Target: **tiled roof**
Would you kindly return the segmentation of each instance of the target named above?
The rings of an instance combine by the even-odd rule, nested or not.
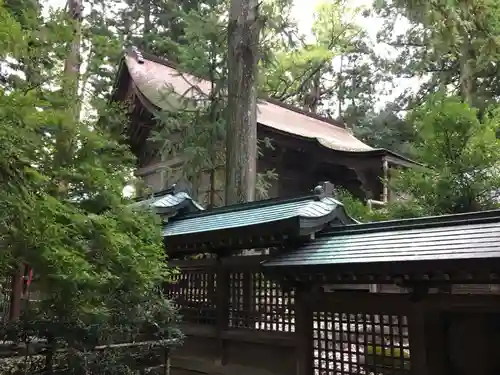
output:
[[[319,219],[325,224],[331,220],[338,219],[345,223],[353,223],[354,221],[346,215],[341,203],[330,197],[318,198],[309,196],[301,198],[285,200],[279,199],[273,199],[232,206],[228,206],[196,214],[184,216],[171,221],[166,225],[163,232],[165,237],[195,234],[247,227],[263,224],[272,224],[291,219],[297,219],[301,227],[307,227],[311,223],[317,223]]]
[[[463,215],[453,215],[441,218],[426,218],[412,221],[390,222],[375,224],[363,224],[341,227],[327,234],[320,236],[302,247],[288,253],[284,253],[265,263],[265,267],[280,267],[337,265],[418,261],[499,258],[500,254],[500,211]]]
[[[205,209],[192,199],[187,193],[183,192],[176,192],[178,193],[170,192],[172,193],[161,194],[151,197],[151,198],[135,202],[131,204],[131,207],[141,207],[148,206],[154,208],[158,214],[164,213],[168,213],[173,212],[185,207],[189,208],[188,212],[202,211]]]
[[[412,162],[405,158],[385,150],[372,148],[358,139],[344,126],[329,119],[323,119],[315,114],[310,114],[270,101],[258,100],[258,123],[272,129],[308,139],[315,140],[325,147],[338,151],[351,152],[374,153],[380,152],[389,154],[396,158],[406,162]],[[149,58],[142,56],[138,59],[136,53],[130,51],[125,57],[125,63],[132,79],[141,95],[156,107],[163,110],[178,108],[179,100],[174,99],[173,92],[185,98],[201,101],[207,100],[210,89],[210,83],[186,73],[181,73],[170,65],[167,61],[163,61],[158,58]]]

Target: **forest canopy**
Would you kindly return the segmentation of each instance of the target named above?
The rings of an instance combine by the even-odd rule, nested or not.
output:
[[[152,331],[163,349],[171,339],[179,339],[175,310],[159,288],[175,272],[167,266],[159,221],[151,212],[132,211],[122,189],[134,183],[135,157],[123,140],[122,129],[128,123],[125,109],[109,102],[124,50],[132,46],[176,63],[182,69],[209,78],[212,88],[209,105],[189,113],[161,114],[157,120],[162,125],[153,137],[165,153],[181,152],[189,161],[181,172],[190,179],[197,178],[202,170],[211,169],[214,185],[256,179],[256,198],[266,198],[270,180],[276,177],[272,170],[252,177],[244,164],[254,163],[263,149],[273,145],[241,134],[241,126],[254,120],[256,96],[271,98],[341,122],[369,146],[389,149],[422,163],[421,167],[401,171],[391,178],[390,186],[398,200],[375,212],[342,190],[338,195],[356,218],[367,220],[476,211],[499,207],[500,117],[500,13],[498,0],[443,1],[378,0],[355,8],[349,0],[318,1],[308,31],[294,15],[297,2],[290,0],[210,0],[68,1],[65,7],[55,8],[46,0],[0,0],[0,242],[0,269],[18,270],[28,263],[35,271],[37,285],[44,294],[43,302],[29,309],[29,324],[2,334],[27,337],[26,333],[47,339],[52,354],[60,345],[74,348],[77,355],[66,358],[74,368],[89,367],[76,373],[91,373],[107,362],[106,374],[134,373],[133,359],[124,355],[106,359],[88,354],[86,349],[117,335],[133,335],[139,330]],[[255,191],[235,190],[227,203],[253,198]],[[252,19],[241,23],[234,11],[252,5]],[[231,94],[243,86],[244,106]],[[174,144],[170,137],[173,130],[182,132],[181,141]],[[233,173],[223,176],[230,162]],[[242,64],[241,55],[248,56],[249,64]],[[380,25],[374,36],[373,25]]]

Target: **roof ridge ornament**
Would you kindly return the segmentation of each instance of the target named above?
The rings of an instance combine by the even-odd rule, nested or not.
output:
[[[144,58],[141,52],[136,46],[132,46],[131,51],[132,49],[132,53],[136,56],[134,56],[139,64],[144,64]]]
[[[328,197],[334,198],[336,194],[335,193],[335,185],[328,181],[326,181],[319,183],[313,190],[313,194],[315,195],[315,199],[318,200]]]

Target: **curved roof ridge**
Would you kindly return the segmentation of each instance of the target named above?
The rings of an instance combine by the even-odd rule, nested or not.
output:
[[[179,217],[169,221],[164,228],[164,236],[168,237],[206,232],[214,232],[266,224],[282,222],[286,220],[298,220],[306,227],[314,232],[326,225],[332,221],[337,220],[345,224],[357,222],[347,215],[342,204],[333,198],[314,195],[293,199],[287,199],[264,201],[260,204],[253,202],[240,205],[236,207],[227,206],[223,208]],[[314,223],[311,227],[306,223]]]
[[[316,139],[329,148],[341,151],[369,152],[376,150],[355,137],[349,130],[342,126],[336,126],[332,121],[296,109],[292,109],[287,105],[272,100],[260,99],[258,105],[258,122],[263,125],[283,132],[311,139]],[[211,89],[208,82],[189,73],[180,73],[174,65],[146,54],[138,56],[129,52],[125,57],[125,62],[131,76],[139,92],[155,106],[166,111],[174,104],[175,100],[167,100],[164,90],[171,89],[181,96],[185,94],[188,98],[197,99],[193,95],[193,86],[196,87],[195,92],[205,94]]]
[[[338,152],[357,153],[362,153],[367,155],[386,156],[390,158],[392,162],[399,164],[416,165],[414,161],[385,149],[373,148],[355,137],[345,125],[331,119],[299,109],[274,99],[260,98],[258,102],[258,123],[275,131],[286,133],[303,139],[317,142],[319,145]],[[155,112],[174,108],[181,102],[164,93],[166,89],[173,90],[177,95],[195,100],[206,100],[199,96],[207,96],[211,86],[208,81],[190,73],[181,71],[177,65],[168,60],[132,48],[127,50],[124,59],[124,63],[136,88],[136,92],[141,96],[142,101],[149,101],[146,105],[147,110]]]
[[[339,127],[343,129],[348,129],[345,123],[339,121],[329,117],[309,111],[293,106],[275,98],[266,97],[262,97],[258,99],[278,106],[283,108],[321,121],[331,125]],[[209,80],[208,77],[197,76],[192,73],[187,71],[181,72],[181,67],[177,64],[166,58],[140,51],[136,47],[132,47],[126,50],[126,55],[129,54],[134,56],[138,60],[142,60],[146,59],[163,65],[176,70],[181,73],[187,74],[199,80]]]
[[[331,125],[339,127],[343,129],[349,130],[345,123],[339,121],[329,117],[316,113],[299,108],[286,103],[277,99],[267,97],[269,98],[264,98],[260,99],[272,104],[277,105],[291,111],[316,119]]]
[[[337,206],[343,206],[342,203],[330,197],[325,197],[320,199],[314,200],[303,206],[298,208],[297,215],[304,217],[313,217],[318,216],[319,213],[324,215],[328,214],[333,210],[337,208]]]
[[[147,207],[152,208],[159,214],[173,214],[186,207],[188,207],[190,212],[196,212],[205,211],[205,209],[193,199],[190,195],[185,192],[176,192],[167,190],[165,194],[154,196],[150,198],[136,201],[129,205],[133,208]]]

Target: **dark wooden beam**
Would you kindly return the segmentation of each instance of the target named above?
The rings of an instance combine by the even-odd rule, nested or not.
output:
[[[188,243],[179,242],[166,244],[166,248],[171,256],[177,256],[180,254],[186,254],[206,253],[221,254],[232,253],[248,249],[266,248],[280,246],[287,241],[289,237],[283,234],[284,235],[261,236],[257,238],[248,238],[244,239],[240,238],[229,238],[217,240],[211,240],[208,242],[195,242],[195,241]]]
[[[359,152],[336,151],[319,145],[317,141],[313,139],[309,140],[305,140],[286,133],[281,133],[269,130],[267,127],[259,126],[258,129],[259,138],[266,137],[270,138],[277,145],[284,148],[301,152],[311,155],[319,162],[324,162],[334,164],[339,164],[354,167],[372,167],[374,162],[379,161],[380,166],[382,162],[382,157],[377,155],[367,153]]]
[[[315,310],[314,306],[311,302],[311,291],[309,286],[305,285],[301,285],[296,288],[296,302],[295,306],[296,310],[296,318],[295,322],[296,328],[295,337],[296,341],[297,375],[314,375],[314,359],[313,350],[314,346],[313,337],[313,310]]]

